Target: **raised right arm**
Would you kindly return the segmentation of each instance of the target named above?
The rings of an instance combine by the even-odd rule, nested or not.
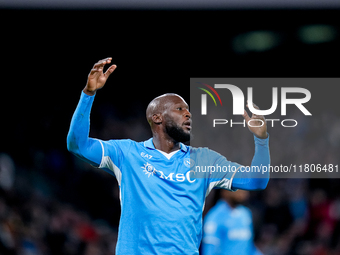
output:
[[[82,92],[79,102],[75,111],[72,118],[67,138],[67,147],[69,151],[78,157],[94,166],[98,167],[100,164],[102,156],[102,149],[100,141],[89,137],[90,123],[90,113],[93,102],[95,96],[90,96]]]
[[[82,92],[80,100],[71,121],[69,132],[67,138],[67,149],[78,157],[91,164],[98,167],[100,165],[103,151],[102,144],[98,139],[91,138],[89,137],[90,121],[90,113],[96,91],[104,86],[106,81],[109,76],[115,69],[116,65],[111,65],[105,73],[103,73],[104,65],[111,62],[111,58],[107,58],[96,63],[89,74],[87,84]]]

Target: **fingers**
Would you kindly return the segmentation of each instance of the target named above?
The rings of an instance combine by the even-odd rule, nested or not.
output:
[[[253,105],[254,108],[259,110],[259,108],[254,102]],[[248,103],[248,99],[247,102]],[[247,105],[248,108],[248,104]]]
[[[243,116],[247,123],[249,123],[247,122],[251,119],[250,118],[247,112],[246,111],[245,109],[244,112]]]
[[[112,58],[110,57],[99,61],[95,64],[94,65],[92,69],[91,70],[90,75],[92,75],[96,73],[97,72],[102,72],[105,65],[111,63]]]
[[[254,103],[252,103],[254,108],[258,110],[260,110],[260,108]],[[246,105],[249,109],[248,103],[249,103],[247,99],[247,105]]]
[[[254,113],[253,112],[251,117],[250,118],[248,114],[245,109],[243,115],[247,123],[247,125],[250,131],[257,137],[263,139],[267,137],[267,130],[266,121],[263,115],[258,115]],[[247,106],[251,112],[255,110],[253,109],[260,110],[258,106],[257,105],[253,103],[251,108],[250,106],[249,108],[249,103],[247,100]]]
[[[263,115],[258,115],[254,113],[252,113],[252,118],[255,119],[260,119],[264,120],[265,119]],[[255,110],[260,110],[260,109],[255,103],[251,103],[253,104],[253,108],[257,109]],[[249,105],[248,105],[249,103],[247,99],[247,101],[247,105],[246,105],[249,109]]]
[[[106,78],[110,77],[108,76],[118,67],[115,65],[111,65],[105,73],[106,74],[104,74]]]
[[[98,69],[96,70],[101,71],[105,65],[106,64],[112,63],[111,62],[112,58],[110,57],[108,58],[106,58],[97,62],[94,66],[93,69]]]

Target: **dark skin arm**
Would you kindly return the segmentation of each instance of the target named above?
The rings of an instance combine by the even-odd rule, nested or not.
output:
[[[245,110],[243,116],[244,117],[246,122],[249,129],[255,136],[259,138],[264,139],[268,137],[267,131],[267,127],[266,122],[264,116],[260,115],[252,114],[251,118]],[[259,109],[259,107],[254,104],[253,105],[255,109]],[[262,122],[259,120],[261,120],[263,121],[263,125],[261,127]],[[249,124],[247,123],[251,120],[252,120]],[[249,109],[248,105],[247,103],[247,106]]]

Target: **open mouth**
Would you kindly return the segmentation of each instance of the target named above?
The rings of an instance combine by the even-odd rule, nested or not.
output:
[[[191,120],[186,120],[188,121],[183,122],[183,126],[187,128],[189,130],[191,130]]]

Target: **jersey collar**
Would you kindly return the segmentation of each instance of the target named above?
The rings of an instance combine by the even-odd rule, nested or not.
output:
[[[153,138],[148,139],[150,140],[144,141],[144,146],[147,148],[151,149],[155,149],[153,142]],[[182,143],[180,143],[180,147],[182,151],[187,152],[187,147]]]

